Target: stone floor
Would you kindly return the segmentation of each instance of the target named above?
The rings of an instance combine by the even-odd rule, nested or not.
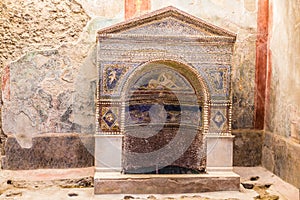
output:
[[[261,167],[253,167],[249,168],[243,167],[235,167],[233,170],[241,176],[241,187],[240,191],[233,192],[231,191],[206,193],[190,194],[158,195],[154,194],[144,195],[93,195],[93,178],[94,168],[74,169],[69,169],[65,170],[61,169],[46,169],[23,171],[16,171],[0,170],[0,199],[12,199],[21,200],[25,199],[32,200],[48,200],[52,199],[59,200],[74,199],[117,200],[127,199],[154,200],[162,199],[163,200],[170,200],[174,199],[183,200],[226,200],[251,200],[255,199],[274,200],[278,199],[283,200],[299,200],[299,190],[291,185],[285,182],[273,174]]]

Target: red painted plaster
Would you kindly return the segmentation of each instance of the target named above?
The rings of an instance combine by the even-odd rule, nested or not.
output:
[[[9,86],[10,80],[10,68],[11,67],[7,66],[6,67],[5,66],[3,70],[2,83],[2,93],[3,97],[2,98],[6,100],[9,100],[10,98],[10,84]]]
[[[268,48],[269,14],[269,0],[259,0],[258,5],[257,27],[258,33],[257,32],[256,51],[256,67],[255,90],[255,106],[254,127],[257,129],[264,129],[265,114],[266,92],[267,76],[268,54]]]
[[[128,19],[145,13],[151,9],[151,5],[150,0],[125,0],[125,19]]]
[[[268,114],[270,111],[270,104],[271,86],[272,68],[272,52],[269,45],[270,43],[270,39],[272,35],[271,36],[271,31],[269,31],[268,38],[268,59],[267,72],[266,89],[266,93],[265,112],[265,116],[268,116]],[[272,3],[270,3],[269,8],[269,19],[268,24],[269,30],[272,30],[273,22],[273,8]],[[265,122],[265,128],[267,123],[267,120],[269,119],[266,119]]]

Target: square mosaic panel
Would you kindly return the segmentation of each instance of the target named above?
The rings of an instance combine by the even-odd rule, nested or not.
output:
[[[210,125],[209,132],[214,133],[228,133],[229,129],[228,124],[229,123],[228,121],[227,108],[225,107],[216,107],[211,109]]]
[[[111,105],[100,105],[100,112],[99,119],[100,131],[103,132],[120,132],[120,107],[117,105],[109,106]]]

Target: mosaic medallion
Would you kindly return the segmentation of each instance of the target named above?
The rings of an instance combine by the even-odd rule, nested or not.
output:
[[[112,126],[116,121],[116,117],[114,113],[110,110],[108,110],[104,115],[102,118],[106,123],[109,127],[113,127]]]
[[[119,108],[117,107],[103,107],[101,108],[100,125],[101,131],[106,132],[116,132],[120,131],[119,114]]]
[[[218,107],[217,108],[213,108],[211,112],[211,116],[210,125],[209,131],[213,133],[224,133],[228,131],[228,122],[226,113],[226,108]]]
[[[213,120],[213,121],[217,126],[218,128],[222,128],[221,127],[224,123],[226,120],[226,119],[223,114],[219,111],[214,115],[214,116],[212,120]]]

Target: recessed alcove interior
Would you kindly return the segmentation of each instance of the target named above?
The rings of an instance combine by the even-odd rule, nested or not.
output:
[[[188,80],[180,73],[184,73],[186,66],[175,62],[167,61],[157,61],[148,63],[135,73],[129,80],[127,87],[125,101],[125,118],[124,135],[122,149],[122,168],[125,173],[134,173],[140,174],[147,173],[198,173],[205,172],[206,155],[205,154],[205,143],[203,135],[203,116],[202,112],[204,101],[202,89],[198,87],[197,92]],[[193,73],[184,75],[195,82],[199,80]]]
[[[95,136],[95,194],[112,193],[142,193],[148,191],[137,188],[164,180],[176,179],[179,185],[188,182],[187,174],[192,174],[199,184],[198,189],[191,189],[186,192],[204,191],[203,183],[218,185],[210,190],[239,190],[239,177],[232,172],[232,153],[231,116],[230,79],[231,59],[235,35],[187,14],[173,7],[169,7],[98,31],[98,71],[99,81],[97,99],[97,130]],[[159,184],[147,192],[153,193],[165,193],[159,189]]]

